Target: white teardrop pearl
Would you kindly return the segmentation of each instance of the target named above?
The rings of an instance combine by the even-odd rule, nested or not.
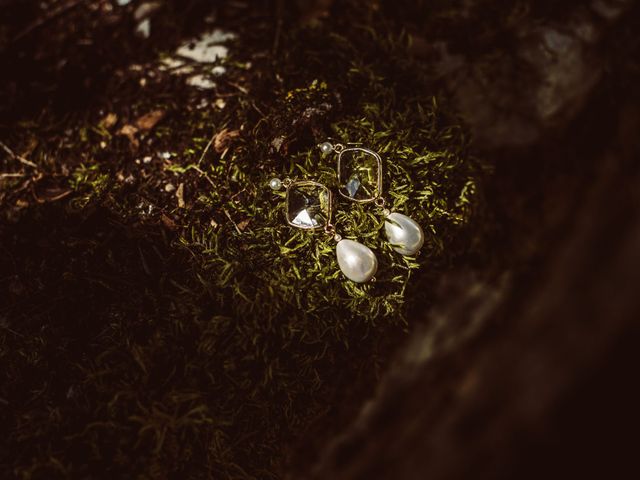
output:
[[[392,245],[394,250],[402,255],[413,256],[420,250],[424,243],[424,233],[419,224],[409,217],[405,215],[396,212],[392,212],[385,218],[385,230],[388,240]]]
[[[355,282],[362,283],[369,281],[377,272],[378,264],[377,258],[371,249],[355,241],[343,239],[336,244],[336,254],[339,267],[346,277]]]

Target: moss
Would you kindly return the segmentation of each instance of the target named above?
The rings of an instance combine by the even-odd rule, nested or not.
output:
[[[5,452],[28,452],[4,462],[25,479],[38,472],[136,474],[152,478],[172,475],[225,478],[276,478],[293,446],[315,420],[319,437],[336,428],[371,389],[391,350],[411,327],[407,311],[426,304],[440,274],[474,252],[484,231],[483,164],[469,153],[468,139],[430,67],[410,56],[408,35],[363,2],[337,2],[331,20],[310,28],[287,16],[278,32],[270,9],[256,18],[231,6],[218,8],[219,19],[240,33],[224,63],[228,71],[212,94],[187,88],[182,79],[160,69],[156,55],[170,53],[179,39],[202,29],[198,7],[188,11],[171,2],[158,15],[152,53],[131,47],[132,38],[115,36],[113,49],[143,66],[132,70],[119,60],[101,58],[112,68],[101,92],[87,108],[62,114],[47,108],[38,123],[12,129],[9,138],[20,152],[33,136],[39,139],[30,154],[45,176],[75,193],[64,200],[22,209],[12,217],[22,219],[4,236],[14,255],[23,255],[24,268],[5,264],[19,278],[31,276],[45,286],[29,313],[16,313],[14,306],[2,313],[19,336],[0,331],[8,347],[2,360],[11,363],[4,385],[16,384],[16,392],[1,391],[14,410],[11,440],[3,439]],[[375,283],[360,285],[345,281],[336,264],[333,241],[324,235],[301,232],[284,225],[283,194],[274,194],[266,184],[271,177],[312,178],[336,188],[335,158],[321,156],[315,145],[326,138],[361,142],[383,155],[384,187],[393,209],[410,215],[423,226],[428,240],[418,259],[401,257],[384,240],[381,217],[372,207],[337,202],[334,214],[339,233],[371,246],[381,265]],[[152,130],[135,133],[137,144],[118,132],[144,114],[160,109],[167,114]],[[32,201],[16,181],[2,193],[6,205]],[[30,232],[40,222],[51,228],[42,254]],[[58,383],[30,403],[31,393],[41,388],[49,371]],[[19,306],[36,287],[27,282],[24,292],[10,298],[5,305]],[[217,150],[213,140],[224,130],[239,133]],[[105,115],[117,114],[116,124],[105,127]],[[93,16],[80,10],[79,26]],[[265,38],[277,40],[277,49],[265,46]],[[82,309],[71,308],[77,297]]]

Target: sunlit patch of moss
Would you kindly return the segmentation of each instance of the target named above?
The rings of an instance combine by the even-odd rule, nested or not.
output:
[[[460,252],[450,245],[452,238],[461,236],[483,204],[476,185],[483,180],[479,163],[468,155],[467,140],[463,128],[439,105],[446,100],[430,87],[428,68],[408,58],[403,42],[378,35],[374,29],[357,33],[365,38],[368,51],[384,53],[373,61],[363,61],[362,55],[354,55],[353,39],[316,32],[322,45],[315,46],[303,31],[292,32],[288,42],[308,45],[304,58],[311,65],[331,59],[334,70],[330,78],[320,79],[315,71],[307,72],[302,64],[296,74],[299,87],[282,86],[265,110],[269,113],[256,124],[253,137],[244,136],[229,159],[214,158],[205,168],[216,186],[209,197],[222,218],[218,229],[204,233],[189,229],[181,242],[200,258],[204,276],[218,288],[228,292],[230,308],[247,321],[286,319],[290,328],[302,320],[310,323],[306,335],[309,341],[321,341],[329,335],[339,340],[350,322],[357,321],[376,327],[405,324],[406,293],[418,290],[416,277],[428,282]],[[384,240],[383,221],[374,207],[348,203],[336,195],[335,224],[344,237],[357,239],[373,249],[381,263],[376,283],[361,285],[348,282],[338,270],[332,237],[293,230],[283,222],[283,194],[274,194],[265,184],[271,176],[315,179],[336,189],[335,156],[322,157],[315,145],[325,136],[344,142],[359,142],[380,152],[384,160],[384,189],[393,209],[408,214],[423,225],[428,240],[418,259],[405,258],[394,252]],[[272,139],[283,138],[295,148],[285,153],[274,152]],[[223,123],[239,125],[246,111],[232,111]],[[325,103],[330,106],[301,128],[309,111]],[[236,223],[251,220],[240,234]],[[280,67],[285,70],[295,66],[288,62]],[[392,70],[393,80],[382,74]],[[225,245],[223,250],[210,245]]]
[[[101,172],[99,164],[88,165],[80,164],[72,173],[69,180],[70,187],[76,192],[76,196],[73,200],[75,207],[84,207],[93,200],[97,199],[112,185],[112,178],[106,173]]]

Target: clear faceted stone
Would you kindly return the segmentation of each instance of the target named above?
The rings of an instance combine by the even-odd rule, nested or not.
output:
[[[350,197],[355,198],[361,185],[361,183],[358,177],[354,175],[347,183],[345,187],[345,188],[347,192]]]
[[[348,149],[340,153],[339,170],[339,180],[341,185],[340,190],[343,195],[349,198],[360,201],[369,201],[374,199],[379,195],[377,181],[378,183],[379,167],[377,158],[373,155],[364,151],[355,149]]]
[[[326,225],[328,216],[329,200],[327,189],[316,185],[294,185],[290,187],[288,195],[287,216],[288,221],[294,226],[305,229],[316,228],[322,227]]]

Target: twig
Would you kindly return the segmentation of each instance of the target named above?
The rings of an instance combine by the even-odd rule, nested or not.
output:
[[[245,95],[249,93],[249,90],[245,87],[234,82],[228,81],[227,80],[227,84],[233,86]]]
[[[25,336],[3,324],[0,324],[0,328],[2,328],[11,333],[19,337],[25,338],[23,337]]]
[[[202,175],[214,188],[217,188],[216,184],[215,184],[207,174],[197,166],[193,166],[190,168],[192,168]]]
[[[263,111],[259,109],[255,102],[251,102],[251,105],[263,118],[267,116],[262,112]]]
[[[231,221],[235,228],[238,233],[238,234],[242,234],[242,232],[239,228],[238,226],[229,213],[226,209],[223,209],[223,211],[229,220]]]
[[[27,176],[27,174],[25,173],[0,173],[0,178],[15,178]]]
[[[36,192],[33,183],[31,186],[31,191],[32,195],[36,202],[40,204],[57,201],[62,199],[70,195],[74,190],[67,190],[55,195],[48,198],[40,198]]]
[[[216,132],[214,132],[205,148],[202,153],[197,163],[197,166],[200,166],[201,163],[212,144],[215,138],[216,134]]]
[[[38,169],[38,166],[34,163],[19,155],[13,152],[7,145],[0,141],[0,148],[1,148],[14,159],[17,160],[25,165],[29,166],[33,168]]]

